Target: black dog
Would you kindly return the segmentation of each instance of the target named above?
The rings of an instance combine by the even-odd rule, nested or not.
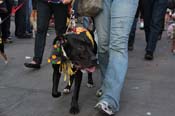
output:
[[[60,48],[62,48],[61,52],[57,53],[53,52],[52,55],[58,56],[61,61],[61,62],[65,62],[68,60],[70,60],[72,62],[73,66],[72,70],[77,72],[74,74],[69,78],[74,79],[75,79],[75,85],[73,93],[70,111],[71,114],[75,114],[79,113],[79,109],[78,102],[79,94],[82,78],[82,74],[81,70],[83,69],[89,72],[93,72],[94,70],[94,66],[96,66],[97,59],[96,58],[94,51],[94,41],[92,38],[90,39],[86,32],[80,32],[82,33],[78,34],[73,33],[67,34],[60,39],[60,37],[58,37],[55,39],[53,44],[59,43]],[[57,63],[53,64],[52,63],[53,71],[53,81],[52,96],[55,97],[59,97],[61,96],[61,92],[58,92],[58,88],[59,82],[61,75],[60,70],[61,64]],[[55,62],[59,62],[58,59],[57,61],[53,61]]]
[[[74,77],[70,78],[70,83],[67,83],[67,84],[63,91],[64,94],[69,94],[74,80]],[[92,73],[90,72],[86,72],[88,73],[88,77],[87,86],[88,88],[92,88],[94,85],[93,78],[92,77]],[[93,52],[96,56],[97,52],[97,45],[94,39],[94,31],[89,30],[89,31],[92,36],[94,43],[94,47]]]

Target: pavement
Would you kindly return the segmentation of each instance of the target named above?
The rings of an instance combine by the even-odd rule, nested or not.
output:
[[[52,98],[51,94],[52,80],[52,70],[51,65],[47,63],[47,59],[50,54],[52,42],[55,35],[52,28],[49,32],[50,36],[47,37],[47,39],[43,61],[41,69],[37,70],[28,69],[23,66],[24,62],[29,61],[33,55],[34,43],[34,39],[20,39],[14,38],[14,42],[11,44],[6,44],[5,49],[9,59],[9,62],[6,66],[0,58],[0,116],[70,116],[69,111],[71,99],[71,95],[63,95],[57,99]],[[129,52],[129,66],[124,87],[122,91],[120,104],[121,104],[120,110],[115,116],[174,116],[175,114],[175,73],[175,58],[170,51],[170,40],[167,40],[166,33],[163,34],[162,39],[158,43],[155,55],[155,59],[152,61],[144,61],[144,55],[145,43],[144,32],[138,29],[136,35],[134,51]],[[100,78],[99,69],[93,74],[93,78],[95,82],[95,87],[90,89],[86,87],[87,78],[87,74],[84,75],[80,96],[79,103],[81,112],[76,116],[104,116],[94,109],[94,105],[96,104],[98,100],[95,95],[96,92],[99,87],[100,83]],[[66,84],[67,83],[62,80],[59,88],[61,92]],[[12,21],[12,37],[14,30],[14,24]]]

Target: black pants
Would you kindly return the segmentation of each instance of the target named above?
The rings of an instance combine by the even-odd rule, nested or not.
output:
[[[2,23],[2,25],[1,25],[3,29],[2,29],[2,37],[5,40],[6,39],[10,36],[10,17],[9,17],[9,13],[1,13],[0,16],[2,20],[6,19],[6,20]],[[7,18],[8,16],[9,18]],[[7,19],[6,19],[7,18]]]
[[[15,34],[16,36],[20,36],[26,33],[26,11],[27,5],[25,1],[25,0],[18,0],[18,5],[24,3],[25,2],[25,4],[16,12],[15,17],[15,25],[16,29],[15,30]]]
[[[8,12],[6,13],[0,13],[0,16],[3,21],[6,17],[7,19],[1,24],[3,25],[1,25],[3,29],[2,30],[2,37],[4,40],[8,38],[10,36],[10,17],[9,16],[11,12],[13,3],[13,0],[5,0]],[[9,18],[7,18],[8,16]]]
[[[37,8],[37,0],[32,0],[32,4],[33,10],[36,10]]]
[[[139,0],[139,5],[137,9],[136,16],[135,14],[134,22],[133,22],[131,30],[129,35],[128,46],[133,46],[134,44],[135,38],[135,34],[137,27],[137,23],[139,19],[139,14],[141,19],[142,18],[143,18],[144,11],[143,10],[143,0]]]
[[[158,38],[162,30],[162,26],[164,23],[164,17],[166,12],[167,4],[167,0],[144,0],[143,6],[144,10],[144,26],[146,38],[147,45],[146,47],[146,51],[154,52],[155,50]]]
[[[0,52],[3,53],[4,53],[4,44],[3,40],[1,36],[2,32],[1,23],[0,26]]]
[[[55,20],[55,26],[56,34],[58,35],[62,35],[66,30],[66,25],[68,13],[68,9],[67,5],[63,5],[62,3],[58,4],[49,3],[38,0],[37,7],[37,32],[35,40],[34,56],[33,60],[40,64],[41,63],[44,51],[45,44],[46,40],[46,36],[48,28],[50,18],[53,13]]]

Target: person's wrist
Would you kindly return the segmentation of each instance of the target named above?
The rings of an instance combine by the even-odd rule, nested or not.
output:
[[[63,4],[68,4],[72,2],[72,0],[63,0]]]

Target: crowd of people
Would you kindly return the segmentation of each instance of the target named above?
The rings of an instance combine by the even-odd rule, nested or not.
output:
[[[144,58],[149,61],[154,59],[154,53],[156,49],[157,41],[161,39],[162,33],[165,27],[165,22],[172,21],[171,24],[175,18],[173,14],[173,8],[171,6],[171,12],[167,11],[168,5],[168,0],[103,0],[103,10],[94,18],[94,22],[97,34],[98,40],[98,57],[99,65],[101,72],[101,76],[102,83],[100,88],[101,96],[99,101],[96,105],[96,108],[104,112],[109,115],[112,115],[119,111],[120,95],[124,82],[128,66],[128,50],[130,51],[134,50],[134,41],[137,24],[138,21],[141,21],[141,27],[145,32],[145,40],[146,42]],[[32,61],[24,63],[25,66],[29,68],[40,68],[41,66],[46,41],[46,37],[50,19],[54,15],[55,31],[57,36],[60,36],[66,32],[66,26],[68,14],[69,5],[73,0],[18,0],[17,4],[15,0],[4,0],[6,4],[7,11],[0,13],[0,16],[2,20],[9,16],[11,13],[13,6],[17,6],[22,5],[15,14],[15,36],[20,39],[28,38],[32,38],[32,28],[30,24],[30,15],[33,9],[37,10],[37,30],[35,40],[34,56]],[[10,17],[2,23],[2,37],[5,42],[12,42],[12,39],[10,35]],[[172,49],[175,53],[175,40],[174,41]],[[171,31],[174,35],[173,40],[175,37],[175,31]],[[171,27],[175,30],[175,26]],[[144,22],[144,29],[143,26],[143,20]],[[168,17],[166,14],[168,13]]]

